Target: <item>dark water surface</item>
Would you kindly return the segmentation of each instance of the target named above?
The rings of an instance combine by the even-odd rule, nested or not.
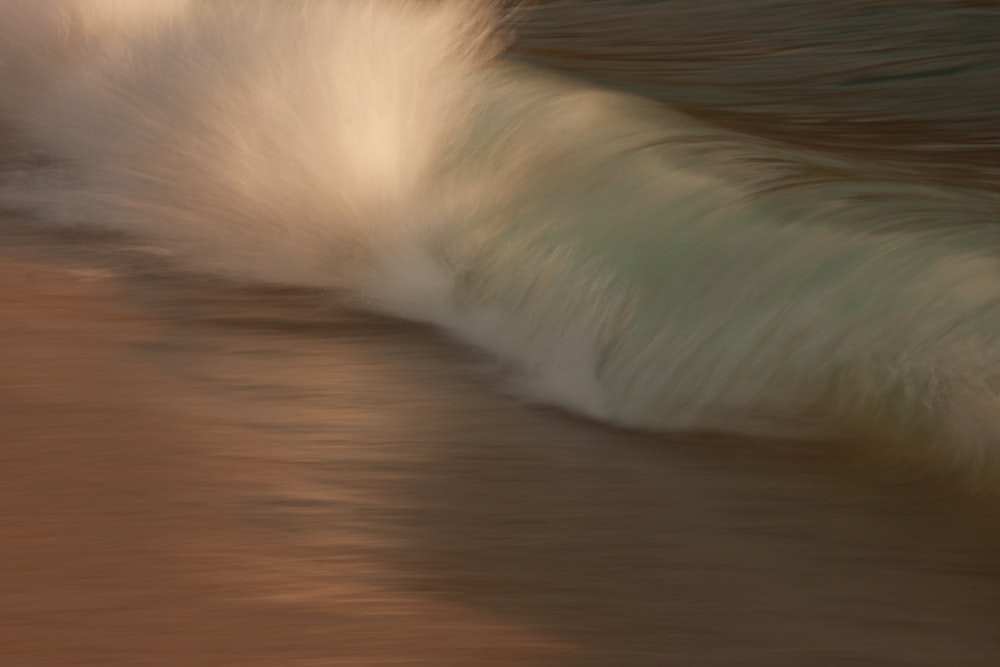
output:
[[[905,178],[997,188],[1000,167],[1000,7],[990,2],[936,0],[905,2],[855,0],[843,2],[760,0],[708,3],[695,0],[592,2],[549,0],[522,11],[514,51],[536,62],[666,102],[720,125],[759,136],[866,159]]]

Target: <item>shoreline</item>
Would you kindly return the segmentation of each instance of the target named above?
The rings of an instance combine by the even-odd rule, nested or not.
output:
[[[485,665],[839,664],[992,665],[1000,651],[1000,544],[983,512],[919,486],[880,484],[878,473],[854,477],[812,455],[739,453],[739,443],[716,447],[621,432],[515,403],[494,390],[479,363],[429,331],[325,307],[310,293],[213,287],[137,261],[131,268],[105,240],[38,234],[9,218],[0,238],[1,422],[6,433],[1,497],[6,507],[0,568],[13,575],[0,598],[8,621],[0,632],[0,662],[22,665],[252,665],[368,664]]]

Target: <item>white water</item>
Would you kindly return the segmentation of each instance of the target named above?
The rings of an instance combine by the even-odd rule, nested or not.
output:
[[[159,2],[153,3],[24,1],[0,9],[3,99],[11,123],[78,171],[78,185],[21,187],[4,198],[34,207],[51,220],[104,226],[155,240],[191,266],[240,279],[325,287],[347,293],[383,312],[432,323],[506,361],[521,393],[595,417],[633,427],[827,436],[868,430],[893,450],[975,474],[1000,463],[1000,374],[997,370],[1000,298],[992,214],[999,203],[991,195],[879,181],[866,167],[713,130],[668,110],[503,61],[492,12],[471,2]]]

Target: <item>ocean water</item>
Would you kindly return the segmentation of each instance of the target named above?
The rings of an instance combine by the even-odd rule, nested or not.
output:
[[[630,666],[996,665],[1000,649],[1000,545],[994,499],[966,492],[953,479],[996,490],[998,119],[998,8],[979,2],[586,0],[486,4],[450,0],[0,0],[0,570],[9,574],[0,590],[0,665],[111,666],[475,665]]]
[[[6,208],[32,211],[41,225],[98,227],[150,245],[184,269],[246,283],[315,288],[372,311],[432,325],[498,363],[497,385],[514,395],[614,425],[657,432],[714,432],[813,441],[863,437],[887,456],[954,473],[988,487],[1000,466],[1000,191],[999,10],[975,3],[815,2],[547,2],[506,7],[466,1],[408,1],[8,0],[0,8],[0,97],[4,124],[51,164],[43,176],[22,178],[0,187]]]

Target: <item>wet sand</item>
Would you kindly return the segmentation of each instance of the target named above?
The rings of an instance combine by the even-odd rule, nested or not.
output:
[[[630,434],[521,404],[500,392],[488,364],[429,331],[349,311],[331,295],[229,286],[175,272],[158,259],[96,236],[38,233],[29,223],[9,214],[0,228],[0,423],[2,472],[0,664],[22,667],[179,665],[291,667],[297,665],[996,665],[1000,655],[1000,549],[993,512],[983,503],[896,471],[873,468],[818,447]]]

